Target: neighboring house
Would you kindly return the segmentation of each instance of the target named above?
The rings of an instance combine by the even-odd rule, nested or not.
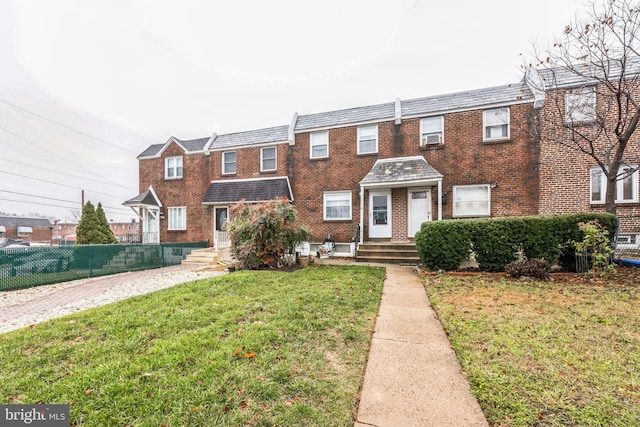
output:
[[[566,141],[571,141],[571,134],[574,127],[583,132],[599,117],[607,118],[613,109],[607,111],[606,100],[596,93],[596,80],[584,81],[567,72],[544,70],[539,72],[532,71],[526,75],[526,79],[530,79],[536,93],[536,103],[542,107],[539,111],[539,129],[536,136],[540,146],[539,172],[540,178],[540,198],[538,211],[540,215],[582,212],[605,212],[605,197],[607,182],[600,166],[589,156],[582,154],[566,145]],[[623,160],[623,170],[629,173],[618,181],[616,189],[616,213],[620,220],[618,243],[637,247],[640,242],[640,210],[638,166],[640,165],[640,131],[638,131],[628,143]],[[610,144],[604,137],[596,138],[595,150],[601,150]]]
[[[447,218],[482,217],[537,214],[539,200],[538,145],[533,143],[529,125],[535,100],[532,92],[524,82],[514,84],[458,93],[307,115],[294,115],[289,125],[185,141],[172,137],[166,143],[149,146],[139,157],[140,194],[123,204],[134,209],[141,219],[146,242],[208,241],[212,246],[225,235],[220,232],[232,206],[239,201],[257,202],[283,196],[294,203],[303,222],[310,227],[315,242],[322,242],[329,234],[337,242],[378,239],[394,242],[410,242],[422,222]]]
[[[141,243],[140,229],[139,224],[134,218],[131,222],[117,222],[111,221],[109,224],[112,231],[120,243]]]
[[[0,238],[5,238],[26,241],[32,243],[50,244],[52,240],[53,225],[49,219],[45,218],[33,218],[13,216],[0,216]]]
[[[76,239],[76,230],[78,223],[70,221],[57,220],[54,223],[53,240],[54,244],[74,244]]]

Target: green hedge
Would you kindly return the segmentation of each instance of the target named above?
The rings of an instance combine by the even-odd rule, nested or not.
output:
[[[618,218],[613,214],[572,214],[566,215],[485,219],[472,219],[450,220],[423,223],[421,229],[416,235],[416,246],[424,264],[431,270],[456,270],[472,251],[481,271],[504,271],[505,265],[517,259],[520,250],[526,258],[543,258],[550,264],[557,262],[564,270],[575,271],[575,249],[570,242],[582,240],[583,236],[578,227],[578,223],[596,219],[609,230],[609,235],[613,238],[618,226]]]

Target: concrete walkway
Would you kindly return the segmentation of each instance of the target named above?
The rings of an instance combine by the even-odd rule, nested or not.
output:
[[[414,268],[393,266],[386,266],[387,271],[380,308],[371,345],[357,416],[356,427],[374,426],[378,427],[395,426],[489,426],[476,400],[470,393],[470,388],[440,323],[432,309],[424,288]]]

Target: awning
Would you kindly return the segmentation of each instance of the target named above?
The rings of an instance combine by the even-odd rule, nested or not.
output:
[[[2,233],[6,232],[6,230],[5,226],[0,226],[0,233]]]
[[[412,187],[428,185],[433,185],[442,181],[443,175],[430,165],[427,162],[422,156],[414,156],[410,157],[382,159],[378,159],[368,174],[360,181],[360,185],[365,188],[378,187],[390,188],[395,187]]]
[[[153,207],[158,208],[163,206],[160,201],[152,187],[150,186],[148,190],[138,195],[137,196],[122,203],[123,206],[136,207]]]
[[[18,226],[17,229],[18,234],[24,234],[31,233],[33,232],[32,227],[22,226]]]
[[[212,181],[206,193],[202,202],[204,204],[215,204],[219,205],[228,204],[234,204],[242,200],[248,203],[262,202],[272,200],[276,198],[285,198],[290,201],[294,201],[288,177],[276,177],[274,178],[246,179],[222,180]]]

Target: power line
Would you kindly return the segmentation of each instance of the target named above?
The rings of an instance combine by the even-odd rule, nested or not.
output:
[[[0,173],[12,175],[24,178],[30,179],[47,183],[75,189],[80,190],[84,190],[89,191],[93,193],[104,195],[111,197],[118,198],[119,196],[92,190],[88,190],[85,188],[78,187],[60,183],[48,181],[43,179],[37,178],[32,177],[15,173],[3,171],[0,171]]]
[[[63,202],[69,203],[78,204],[78,200],[69,200],[53,198],[39,195],[12,191],[6,190],[0,190],[2,192],[19,195],[30,197],[36,197],[40,199],[44,199]],[[129,211],[129,209],[124,208],[112,207],[108,207],[110,209],[125,211]],[[32,203],[26,201],[23,203]],[[107,206],[102,205],[105,209]],[[17,200],[10,200],[13,201],[19,201]]]
[[[106,213],[107,212],[123,215],[123,214],[114,211],[118,210],[124,212],[131,212],[130,210],[110,207],[106,206],[102,206]],[[68,209],[72,209],[75,207],[44,203],[40,203],[40,202],[36,205],[41,206],[46,206],[63,208]],[[26,201],[13,199],[1,198],[0,200],[20,203],[31,204],[35,204],[32,202]]]
[[[59,126],[95,140],[113,147],[126,151],[130,153],[137,154],[137,152],[110,142],[98,137],[89,134],[54,120],[41,115],[25,108],[16,105],[12,103],[2,99],[0,99],[0,103],[1,102],[14,108],[27,113],[44,120],[55,124]]]
[[[108,181],[98,180],[78,175],[71,174],[41,167],[28,164],[29,163],[24,163],[12,160],[0,158],[0,160],[12,163],[37,169],[64,175],[71,177],[84,179],[85,180],[92,181],[105,184],[112,184],[117,186],[123,188],[127,189],[129,187],[119,184],[114,184]]]
[[[81,169],[92,174],[96,173],[87,169],[77,164],[72,162],[66,158],[58,155],[55,153],[42,147],[36,143],[20,135],[1,126],[0,125],[0,129],[24,141],[37,147],[55,157],[73,165],[73,166]],[[120,184],[110,179],[104,177],[100,177],[108,181],[112,184],[116,185],[120,185]]]

